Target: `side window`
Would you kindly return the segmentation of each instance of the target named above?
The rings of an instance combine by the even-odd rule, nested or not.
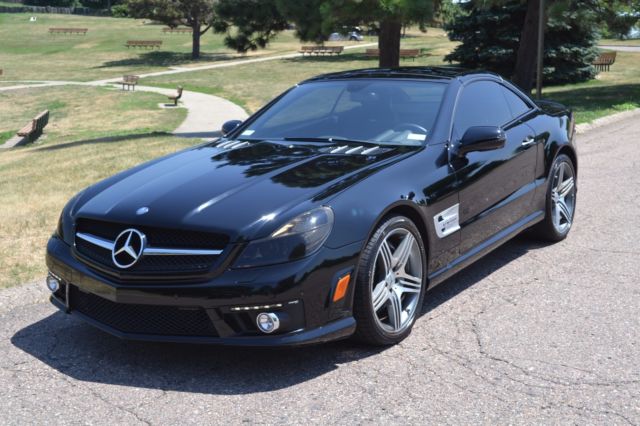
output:
[[[462,137],[468,128],[476,126],[501,126],[507,123],[514,118],[502,92],[502,86],[490,81],[479,81],[471,84],[463,88],[462,92],[459,99],[454,118],[454,130],[458,138]]]
[[[511,111],[514,118],[519,117],[529,111],[531,107],[517,95],[508,88],[503,87],[503,92]]]

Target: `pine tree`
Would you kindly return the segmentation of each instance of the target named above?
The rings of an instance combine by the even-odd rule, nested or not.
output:
[[[511,0],[487,8],[479,7],[473,1],[462,5],[463,13],[445,26],[450,38],[462,42],[452,53],[446,56],[445,60],[458,63],[466,68],[492,71],[511,79],[514,74],[521,34],[528,5],[519,0]],[[594,78],[596,71],[591,64],[597,53],[596,44],[597,40],[595,8],[595,0],[570,0],[562,9],[550,15],[545,36],[544,69],[544,83],[553,84],[584,81]]]

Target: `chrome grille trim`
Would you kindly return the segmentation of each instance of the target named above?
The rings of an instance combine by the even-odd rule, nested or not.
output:
[[[142,255],[154,256],[171,255],[200,255],[204,256],[219,255],[224,251],[222,250],[192,249],[180,249],[170,248],[150,247],[148,246],[143,249]],[[107,250],[112,251],[114,246],[114,242],[86,233],[76,232],[76,237],[97,246]]]

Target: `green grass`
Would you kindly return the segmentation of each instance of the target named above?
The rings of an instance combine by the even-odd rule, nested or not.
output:
[[[603,72],[599,74],[597,79],[584,83],[546,88],[543,92],[544,97],[563,103],[574,109],[577,123],[587,123],[599,118],[618,112],[640,108],[640,53],[618,52],[616,61],[609,72]]]
[[[130,92],[103,87],[63,86],[58,87],[34,88],[0,92],[0,133],[9,132],[10,136],[25,125],[40,112],[47,109],[50,111],[50,120],[44,136],[38,140],[37,144],[55,144],[95,139],[104,137],[172,131],[183,121],[187,113],[185,109],[160,109],[157,104],[165,102],[166,97],[158,94],[138,91]]]
[[[292,31],[283,32],[267,49],[241,56],[223,45],[223,35],[207,32],[201,39],[203,56],[199,61],[191,61],[191,36],[187,34],[162,34],[162,25],[152,24],[142,20],[118,18],[91,17],[72,15],[40,14],[36,22],[29,22],[30,14],[0,14],[0,67],[5,71],[0,80],[62,80],[85,81],[117,77],[129,73],[141,73],[162,70],[170,66],[188,66],[205,64],[258,55],[274,54],[296,50],[300,44],[294,37]],[[163,40],[162,48],[154,51],[137,48],[127,48],[123,45],[130,39]],[[49,27],[80,27],[89,29],[87,35],[48,35]]]
[[[617,39],[603,39],[598,43],[601,45],[617,45],[636,46],[640,47],[640,39],[621,40]]]

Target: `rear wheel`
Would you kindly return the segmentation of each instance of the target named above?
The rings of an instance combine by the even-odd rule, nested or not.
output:
[[[533,228],[534,236],[547,241],[556,242],[565,239],[569,232],[572,226],[575,213],[577,191],[575,169],[572,160],[566,155],[562,154],[557,157],[552,166],[549,178],[549,185],[546,196],[546,211],[545,219]]]
[[[354,301],[354,315],[357,321],[356,338],[369,344],[382,345],[394,344],[404,339],[409,333],[421,309],[426,287],[426,255],[423,241],[417,228],[411,220],[403,216],[392,216],[378,227],[364,249],[358,271]]]

